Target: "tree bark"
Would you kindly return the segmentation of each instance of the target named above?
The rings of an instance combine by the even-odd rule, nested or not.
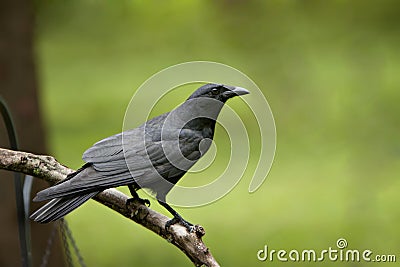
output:
[[[24,150],[33,151],[37,153],[45,153],[46,149],[43,125],[38,102],[38,92],[34,60],[34,33],[33,2],[29,0],[0,0],[0,94],[6,101],[11,111],[17,131],[20,148]],[[0,266],[20,266],[21,264],[18,234],[15,195],[12,174],[8,172],[0,171],[0,207],[1,211],[0,222],[1,235],[0,242]],[[39,266],[50,234],[52,229],[52,225],[45,225],[31,224],[32,242],[33,266]],[[55,266],[62,266],[64,261],[58,240],[53,243],[55,247],[48,262]],[[3,118],[0,118],[0,146],[4,147],[9,146],[7,139],[7,133],[3,124]],[[35,179],[32,190],[33,193],[46,186],[46,182]]]
[[[168,231],[165,230],[165,226],[169,218],[164,215],[152,210],[136,199],[127,206],[128,197],[116,189],[108,189],[97,195],[94,199],[99,202],[129,219],[147,228],[177,247],[193,262],[195,266],[219,266],[209,250],[203,242],[202,238],[205,234],[205,229],[199,225],[194,226],[194,231],[189,233],[186,228],[178,224],[172,225]],[[14,151],[0,148],[0,169],[3,169],[25,173],[45,180],[53,184],[63,180],[72,170],[58,163],[53,157],[47,156],[41,156],[19,151]]]

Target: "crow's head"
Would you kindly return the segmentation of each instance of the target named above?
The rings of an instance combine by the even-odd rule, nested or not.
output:
[[[206,84],[197,89],[188,99],[175,109],[169,113],[163,125],[173,125],[172,128],[177,129],[189,128],[192,129],[199,129],[210,128],[214,129],[217,118],[222,108],[227,100],[233,97],[249,94],[249,91],[243,88],[219,84],[213,84]]]
[[[249,94],[249,91],[243,88],[219,84],[211,84],[211,83],[203,86],[197,89],[188,99],[193,99],[197,98],[204,97],[215,99],[220,101],[224,103],[230,98],[234,97],[235,96]]]

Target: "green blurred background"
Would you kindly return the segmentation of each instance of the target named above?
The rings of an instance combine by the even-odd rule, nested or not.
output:
[[[88,1],[36,1],[36,50],[41,88],[42,107],[46,122],[51,153],[62,163],[72,168],[82,166],[81,153],[96,141],[121,131],[124,112],[134,91],[150,76],[166,67],[186,61],[205,60],[221,62],[243,71],[261,88],[273,111],[277,129],[277,149],[274,164],[266,181],[256,193],[250,195],[247,190],[251,177],[247,174],[230,194],[213,204],[197,208],[178,209],[188,221],[203,225],[207,232],[204,240],[222,266],[288,266],[292,263],[259,262],[255,254],[266,245],[273,249],[320,249],[335,248],[337,238],[346,238],[350,249],[370,249],[376,254],[395,254],[400,261],[399,199],[400,144],[399,140],[400,120],[400,21],[398,1],[228,1]],[[89,202],[67,217],[88,266],[188,266],[192,265],[181,252],[154,234],[93,201]],[[296,265],[363,266],[367,263],[326,262]],[[154,201],[152,207],[165,213]],[[224,142],[217,134],[215,143]]]

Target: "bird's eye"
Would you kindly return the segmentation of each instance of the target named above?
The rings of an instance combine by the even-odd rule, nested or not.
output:
[[[219,93],[219,89],[217,88],[213,88],[211,91],[212,95],[218,95]]]

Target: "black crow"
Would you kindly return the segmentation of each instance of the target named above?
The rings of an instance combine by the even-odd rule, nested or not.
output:
[[[97,194],[106,189],[126,185],[128,186],[133,198],[139,198],[135,190],[146,188],[153,192],[159,203],[167,209],[174,217],[167,223],[166,228],[175,223],[180,223],[190,230],[192,225],[186,221],[170,206],[166,202],[166,195],[179,180],[201,157],[209,149],[214,133],[216,120],[225,102],[232,97],[250,93],[243,88],[217,84],[206,84],[198,89],[183,103],[172,111],[156,117],[136,128],[104,139],[96,143],[83,153],[83,160],[87,163],[74,173],[69,174],[65,180],[51,187],[41,191],[35,196],[34,201],[52,200],[31,215],[30,218],[38,222],[45,223],[59,219],[72,211]],[[148,204],[148,200],[141,200]]]

